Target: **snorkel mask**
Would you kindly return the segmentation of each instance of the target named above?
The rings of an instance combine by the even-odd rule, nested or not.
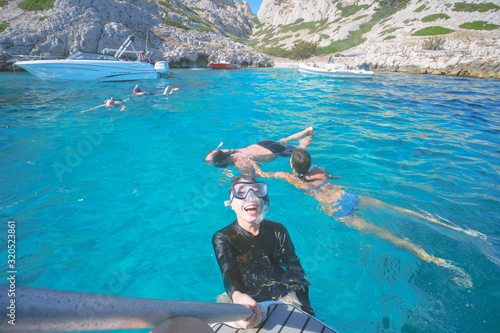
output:
[[[235,198],[242,200],[245,200],[250,194],[250,192],[254,192],[252,194],[257,197],[263,199],[262,209],[255,223],[261,223],[264,219],[269,209],[269,204],[270,200],[268,194],[268,187],[266,183],[258,181],[256,182],[244,182],[238,182],[233,185],[230,194],[230,200],[224,201],[225,207],[229,207],[231,205],[231,201]]]

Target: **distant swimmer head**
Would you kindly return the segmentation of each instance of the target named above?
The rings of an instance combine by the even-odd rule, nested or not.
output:
[[[226,207],[231,206],[239,218],[242,217],[246,220],[251,220],[255,223],[261,223],[264,219],[269,209],[269,204],[268,187],[266,183],[260,181],[256,181],[254,178],[245,176],[241,177],[235,177],[231,184],[229,193],[230,195],[230,200],[224,202]]]
[[[229,150],[224,149],[216,148],[218,149],[211,150],[207,155],[205,158],[204,162],[210,164],[212,164],[217,167],[222,168],[226,167],[233,164],[232,157],[231,158],[232,152]]]
[[[295,149],[292,154],[291,157],[291,166],[296,173],[304,175],[308,172],[311,165],[311,157],[309,153],[305,150],[303,149]]]
[[[141,92],[141,90],[139,86],[137,85],[136,85],[133,91],[134,94]]]

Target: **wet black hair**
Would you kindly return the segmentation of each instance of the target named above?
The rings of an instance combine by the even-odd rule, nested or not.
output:
[[[292,166],[296,172],[300,174],[299,178],[304,181],[306,181],[305,176],[307,173],[311,165],[311,157],[309,153],[305,150],[300,148],[294,150],[291,156],[291,162]]]
[[[221,150],[215,149],[209,152],[205,158],[205,162],[207,163],[214,164],[214,166],[219,167],[226,167],[232,164],[230,160],[232,153],[231,151],[225,152]]]

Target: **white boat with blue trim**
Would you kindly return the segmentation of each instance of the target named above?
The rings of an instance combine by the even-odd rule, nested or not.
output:
[[[336,64],[328,63],[325,65],[314,65],[298,64],[298,70],[306,77],[325,77],[341,79],[372,79],[374,75],[373,71],[371,71],[367,67],[364,67],[353,69],[350,68],[344,64]]]
[[[38,60],[16,61],[14,64],[43,80],[91,81],[101,81],[105,82],[116,81],[146,80],[159,78],[161,76],[168,75],[169,70],[168,63],[164,61],[157,62],[154,66],[148,61],[139,61],[142,55],[134,49],[132,43],[133,37],[131,34],[114,55],[105,54],[105,50],[100,54],[96,53],[80,52],[75,53],[65,59]],[[125,61],[127,53],[131,53],[137,57],[138,61]],[[130,45],[134,51],[125,52]]]

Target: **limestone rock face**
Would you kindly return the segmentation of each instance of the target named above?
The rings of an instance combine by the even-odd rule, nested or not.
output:
[[[237,41],[246,39],[251,32],[251,21],[253,15],[247,2],[232,0],[169,0],[165,1],[143,0],[55,0],[53,9],[33,11],[20,10],[17,6],[22,0],[12,0],[0,9],[0,23],[8,24],[8,28],[0,34],[0,51],[8,54],[53,57],[65,57],[77,51],[92,52],[99,52],[104,48],[117,49],[130,34],[136,35],[134,45],[138,50],[143,49],[153,51],[152,61],[167,60],[171,66],[204,67],[211,61],[223,56],[234,61],[238,61],[242,66],[273,66],[270,58]]]
[[[500,0],[442,0],[438,1],[422,0],[387,0],[383,1],[363,0],[264,0],[257,15],[259,23],[254,30],[252,38],[257,47],[277,46],[289,50],[297,40],[317,42],[320,54],[325,54],[322,60],[326,62],[329,55],[345,51],[355,50],[367,52],[367,56],[338,60],[350,62],[351,66],[366,63],[373,69],[384,70],[406,70],[411,72],[477,76],[500,78]],[[449,33],[436,35],[444,39],[444,44],[436,51],[427,50],[422,45],[438,30],[448,29]],[[414,34],[425,28],[435,30],[427,35],[419,36]],[[478,30],[472,29],[466,24],[478,26],[481,22],[489,27]]]
[[[375,70],[385,70],[500,78],[500,0],[264,0],[257,15],[253,15],[246,1],[226,0],[55,0],[53,8],[48,10],[28,11],[18,8],[19,0],[9,0],[0,7],[0,28],[7,27],[0,35],[0,67],[3,59],[10,59],[8,54],[21,55],[65,57],[77,51],[99,52],[104,48],[117,49],[129,34],[135,34],[135,48],[153,51],[152,61],[167,60],[172,67],[205,67],[211,61],[224,56],[231,61],[237,61],[243,66],[273,66],[272,58],[257,51],[271,46],[290,50],[296,41],[316,42],[319,49],[315,61],[326,61],[330,55],[353,50],[366,52],[365,56],[336,59],[354,66],[365,63]],[[443,39],[443,43],[434,52],[423,46],[434,35]],[[11,70],[11,64],[4,60],[4,70]],[[424,29],[432,29],[431,33],[417,35]]]

